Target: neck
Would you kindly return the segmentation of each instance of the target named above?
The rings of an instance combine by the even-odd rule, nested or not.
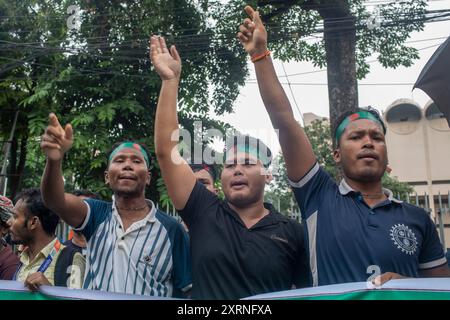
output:
[[[244,207],[238,207],[229,202],[229,206],[236,212],[243,221],[245,225],[249,228],[255,224],[265,216],[269,213],[267,209],[265,209],[264,205],[263,200],[259,201]]]
[[[347,183],[351,188],[364,194],[382,194],[382,184],[381,180],[373,182],[362,182],[354,180],[346,176],[344,178]]]
[[[32,261],[42,249],[55,239],[55,236],[49,236],[44,232],[41,234],[36,236],[34,240],[27,244],[28,249],[27,249],[30,261]]]
[[[144,194],[138,197],[130,197],[119,195],[115,195],[115,204],[119,212],[126,214],[131,214],[134,212],[148,211],[149,206],[148,205],[145,199],[145,198]]]
[[[364,182],[356,181],[346,176],[344,178],[347,183],[352,189],[361,193],[363,197],[367,204],[371,206],[387,198],[383,191],[381,179],[377,181],[373,182]]]

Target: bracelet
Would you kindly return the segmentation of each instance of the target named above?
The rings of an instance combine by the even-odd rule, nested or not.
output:
[[[266,52],[260,55],[258,55],[251,57],[251,61],[254,63],[265,58],[271,54],[272,53],[268,50],[266,50]]]

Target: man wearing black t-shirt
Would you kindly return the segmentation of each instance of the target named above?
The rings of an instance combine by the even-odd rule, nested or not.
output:
[[[172,133],[178,129],[177,112],[177,93],[181,69],[181,61],[174,45],[168,50],[163,38],[151,37],[151,60],[162,81],[162,85],[156,114],[155,129],[155,151],[170,198],[190,230],[193,284],[192,297],[198,299],[236,299],[257,294],[291,289],[293,285],[299,287],[306,285],[307,280],[305,253],[301,224],[280,214],[269,204],[263,202],[265,184],[270,178],[267,168],[270,164],[271,156],[262,142],[250,137],[236,138],[227,145],[226,162],[220,177],[226,201],[220,200],[218,196],[207,190],[203,184],[197,182],[192,170],[177,151],[177,141],[171,141]]]

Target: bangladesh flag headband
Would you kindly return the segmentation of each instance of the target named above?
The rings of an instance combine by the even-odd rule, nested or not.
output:
[[[263,165],[266,169],[270,166],[271,162],[271,156],[267,155],[266,153],[268,149],[267,148],[265,153],[263,148],[254,147],[247,144],[238,144],[233,146],[233,149],[239,152],[247,153],[248,154],[253,156],[259,160],[260,160]]]
[[[138,144],[137,143],[128,141],[121,144],[113,150],[110,155],[108,161],[110,163],[114,156],[120,151],[124,149],[134,149],[140,152],[144,158],[148,168],[150,167],[150,164],[148,155],[144,148]]]
[[[340,138],[348,125],[352,122],[356,120],[364,119],[368,119],[373,121],[378,124],[383,128],[383,132],[385,133],[385,131],[386,131],[384,127],[377,117],[370,112],[368,111],[360,111],[350,115],[343,119],[336,130],[336,134],[335,136],[336,140],[336,144],[340,144],[339,143]]]

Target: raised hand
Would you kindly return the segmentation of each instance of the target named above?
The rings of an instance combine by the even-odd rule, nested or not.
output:
[[[64,129],[62,127],[58,119],[54,113],[49,114],[49,124],[46,129],[42,137],[41,146],[42,151],[46,154],[48,159],[53,161],[57,161],[62,159],[65,152],[69,150],[72,146],[73,142],[73,131],[71,125],[67,124]]]
[[[181,60],[175,46],[173,44],[170,48],[170,52],[166,45],[165,39],[162,37],[152,36],[150,40],[150,58],[152,63],[162,80],[173,80],[171,79],[179,80],[181,72]]]
[[[246,6],[244,9],[249,17],[244,20],[243,24],[240,25],[239,30],[240,30],[237,35],[245,50],[250,56],[254,56],[258,55],[263,54],[267,51],[267,33],[265,28],[259,15],[259,12],[254,10],[251,6]]]

